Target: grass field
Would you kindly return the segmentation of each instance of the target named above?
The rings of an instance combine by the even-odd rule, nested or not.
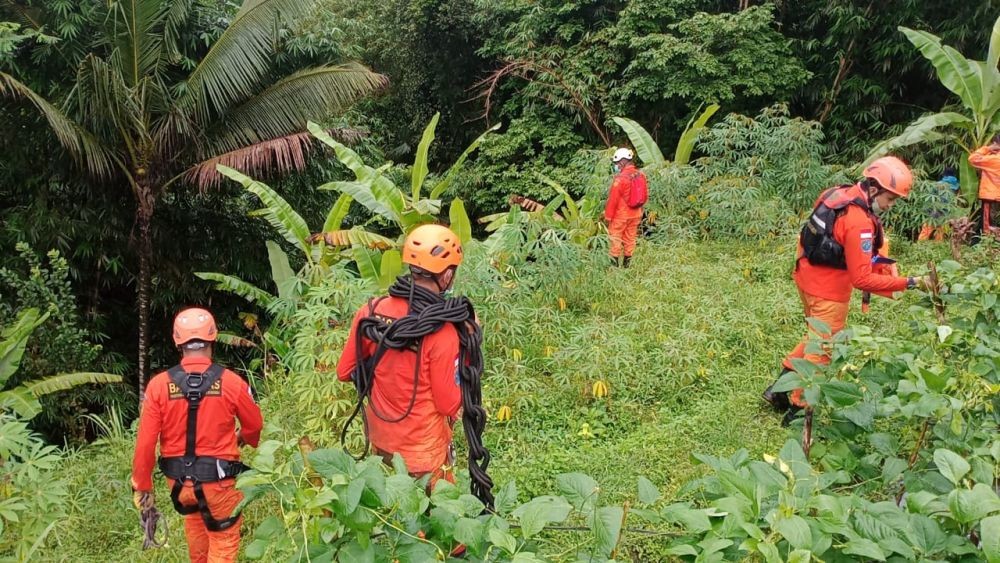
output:
[[[778,450],[789,434],[779,426],[779,416],[765,409],[758,395],[776,374],[781,357],[796,343],[804,328],[796,292],[789,275],[794,249],[788,244],[735,244],[681,242],[642,245],[630,270],[585,266],[551,292],[542,287],[511,302],[509,297],[497,297],[480,311],[487,336],[487,369],[484,396],[492,414],[502,405],[512,406],[512,421],[489,425],[485,439],[493,454],[491,474],[498,485],[516,480],[522,501],[534,495],[552,493],[557,473],[577,471],[592,475],[602,486],[604,502],[620,502],[635,497],[637,476],[644,475],[669,495],[700,471],[691,453],[726,455],[744,447],[755,457]],[[92,561],[185,561],[181,520],[171,509],[165,488],[157,491],[158,504],[170,522],[171,536],[169,548],[142,554],[139,528],[129,498],[128,474],[132,448],[127,430],[74,455],[63,471],[73,490],[72,517],[54,529],[50,549],[39,560]],[[850,321],[888,332],[904,322],[909,297],[896,302],[878,299],[865,317],[854,305]],[[944,246],[898,246],[902,266],[911,270],[931,256],[943,257]],[[262,402],[268,420],[295,420],[280,392]],[[569,531],[545,537],[550,555],[573,553],[574,539]],[[645,559],[656,560],[656,542],[626,535],[624,542]],[[248,508],[244,532],[274,509],[266,501]],[[600,378],[611,388],[608,398],[593,399],[590,385]]]

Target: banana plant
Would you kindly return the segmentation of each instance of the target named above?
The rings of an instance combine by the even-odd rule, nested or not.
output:
[[[391,166],[391,162],[376,169],[364,163],[360,156],[348,147],[332,138],[323,128],[314,123],[309,123],[308,128],[319,140],[333,149],[338,159],[355,174],[356,180],[330,182],[319,187],[320,190],[334,190],[352,198],[375,215],[395,224],[403,235],[421,224],[435,222],[442,208],[441,196],[448,190],[467,159],[478,147],[489,133],[496,130],[497,126],[492,127],[474,140],[445,174],[431,189],[427,198],[422,195],[429,174],[428,157],[429,148],[435,137],[435,131],[440,115],[436,113],[425,129],[419,143],[411,170],[409,194],[383,174]],[[461,202],[459,209],[451,208],[454,213],[465,209]],[[471,229],[466,237],[471,239]]]
[[[86,384],[107,383],[121,383],[121,376],[111,374],[86,372],[61,374],[34,381],[29,381],[9,389],[2,389],[19,368],[29,339],[34,330],[48,319],[49,313],[40,314],[38,309],[30,308],[22,311],[14,323],[0,331],[0,390],[0,409],[14,412],[22,418],[31,419],[42,411],[40,400],[42,396]]]
[[[942,44],[941,39],[930,33],[902,27],[898,28],[933,66],[941,83],[958,97],[962,111],[944,111],[923,116],[913,122],[899,135],[882,141],[870,152],[865,164],[878,157],[903,147],[918,144],[945,141],[954,143],[967,154],[986,144],[1000,129],[1000,72],[997,67],[1000,60],[1000,16],[993,25],[985,61],[966,58],[954,48]],[[974,169],[964,157],[960,169],[961,190],[967,202],[977,201],[978,179]]]
[[[645,168],[654,170],[669,163],[653,138],[643,127],[633,120],[622,117],[611,118],[624,130]],[[699,134],[705,127],[708,121],[721,107],[717,104],[712,104],[699,113],[700,107],[691,118],[682,134],[675,151],[673,163],[680,165],[688,164],[696,141]]]
[[[392,249],[396,241],[358,227],[342,230],[342,223],[348,212],[353,198],[345,193],[330,208],[321,231],[313,233],[302,216],[293,209],[290,204],[269,186],[226,166],[219,165],[218,170],[224,176],[243,185],[245,189],[259,198],[265,207],[250,214],[265,219],[283,239],[299,250],[304,263],[300,272],[294,274],[287,255],[278,244],[268,241],[267,246],[273,281],[278,291],[275,295],[232,276],[217,273],[201,272],[196,274],[199,278],[216,282],[218,289],[239,295],[251,302],[257,301],[264,307],[274,306],[276,297],[293,305],[309,286],[318,283],[334,265],[345,259],[357,261],[364,251]],[[379,283],[378,277],[366,276],[362,264],[358,262],[359,271],[371,282]]]

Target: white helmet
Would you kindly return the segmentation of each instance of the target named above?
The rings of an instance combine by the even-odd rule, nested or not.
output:
[[[634,156],[633,152],[627,148],[618,148],[614,153],[612,160],[616,163],[622,160],[633,160]]]

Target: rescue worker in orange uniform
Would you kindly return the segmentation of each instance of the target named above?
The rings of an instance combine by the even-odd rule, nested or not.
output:
[[[995,203],[1000,202],[1000,135],[996,135],[990,144],[978,149],[969,156],[969,161],[971,165],[981,172],[978,196],[982,203],[983,220],[982,229],[983,234],[996,234],[1000,229],[992,225],[992,219],[991,214]]]
[[[821,195],[800,236],[796,265],[793,276],[803,305],[805,318],[816,318],[828,326],[830,332],[816,335],[811,327],[804,338],[784,360],[781,375],[794,370],[792,359],[803,358],[815,364],[829,363],[829,355],[805,353],[810,338],[828,339],[845,327],[852,291],[856,289],[884,295],[926,285],[926,279],[893,275],[894,267],[881,267],[878,251],[885,246],[885,236],[878,216],[893,206],[898,198],[906,198],[912,186],[912,175],[907,165],[897,158],[890,156],[877,159],[864,170],[864,179],[855,185],[831,188]],[[788,410],[782,424],[787,425],[801,409],[808,406],[802,397],[802,389],[795,389],[790,395],[772,391],[773,384],[763,392],[763,399],[779,410]]]
[[[133,462],[132,485],[136,507],[142,509],[153,505],[152,475],[158,443],[160,450],[159,468],[168,479],[174,508],[185,515],[185,529],[190,559],[193,563],[220,563],[236,561],[239,549],[241,516],[232,514],[244,496],[235,486],[235,475],[247,469],[240,461],[240,445],[257,446],[263,424],[262,415],[251,394],[250,387],[241,377],[212,361],[213,344],[217,338],[216,324],[210,312],[199,307],[182,310],[176,317],[173,326],[173,340],[182,353],[180,364],[153,377],[147,386],[142,404]]]
[[[373,451],[390,464],[394,453],[400,454],[412,476],[419,478],[430,474],[430,486],[443,478],[453,483],[454,450],[452,446],[453,424],[459,418],[462,401],[459,371],[460,341],[455,325],[444,322],[437,331],[424,336],[418,345],[404,349],[385,349],[375,364],[367,403],[364,408],[365,428]],[[371,318],[389,325],[410,314],[412,293],[430,292],[437,299],[452,287],[457,269],[463,260],[462,247],[457,235],[446,226],[424,225],[415,229],[404,242],[402,261],[410,266],[412,285],[401,294],[375,299],[360,308],[354,317],[348,339],[337,366],[338,378],[345,382],[355,380],[359,363],[369,365],[378,348],[376,341],[365,336],[359,327],[363,321]]]
[[[634,177],[641,175],[644,182],[646,176],[633,165],[634,154],[629,148],[618,148],[612,156],[613,165],[617,173],[610,188],[609,194],[604,213],[604,219],[608,226],[610,241],[610,256],[613,264],[628,268],[636,246],[638,230],[643,214],[643,206],[633,207],[628,204],[628,197]]]

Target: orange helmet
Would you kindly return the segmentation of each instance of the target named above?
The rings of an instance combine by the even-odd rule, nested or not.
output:
[[[864,171],[864,177],[873,180],[882,188],[904,198],[908,196],[913,182],[912,174],[908,166],[899,158],[892,156],[888,156],[875,159]]]
[[[417,227],[409,234],[404,242],[402,262],[434,274],[439,274],[451,267],[457,267],[462,262],[463,252],[459,237],[450,229],[441,225],[428,224]]]
[[[207,342],[216,342],[218,332],[214,318],[210,312],[201,308],[188,308],[179,312],[175,318],[173,326],[173,339],[176,346],[181,346],[193,340],[199,340]]]

